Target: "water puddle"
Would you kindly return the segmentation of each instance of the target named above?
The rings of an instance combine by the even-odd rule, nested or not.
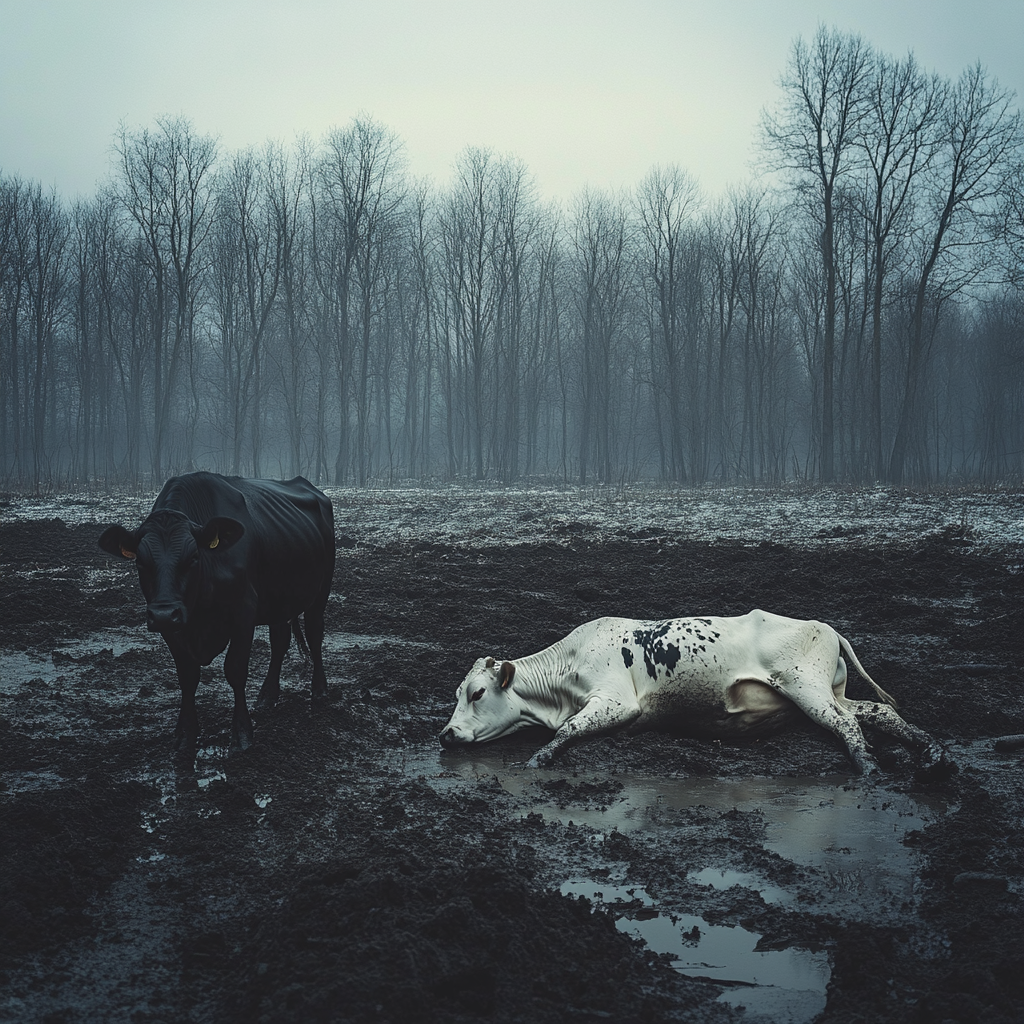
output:
[[[103,651],[111,651],[115,658],[131,651],[151,651],[164,645],[160,637],[137,628],[110,628],[95,632],[80,640],[55,646],[49,654],[0,649],[0,693],[14,693],[24,684],[37,680],[49,684],[60,676],[74,671],[74,666],[62,660],[79,661],[97,655]]]
[[[945,802],[892,792],[847,776],[803,778],[785,777],[718,778],[712,777],[665,778],[588,772],[573,781],[609,785],[608,804],[560,807],[544,797],[543,782],[566,778],[564,773],[507,765],[500,751],[483,749],[466,755],[424,749],[406,755],[404,774],[422,777],[443,791],[483,779],[496,779],[507,793],[533,804],[528,810],[564,824],[586,825],[603,834],[676,827],[684,822],[682,812],[696,807],[759,812],[765,824],[765,848],[800,866],[815,869],[828,887],[853,893],[868,891],[877,896],[901,902],[913,895],[919,862],[917,854],[901,842],[909,832],[920,829],[946,812]],[[728,875],[722,865],[711,865],[708,875],[693,880],[723,888],[738,884],[759,890],[767,902],[785,903],[796,895],[752,877]]]
[[[12,694],[16,692],[25,684],[35,680],[40,680],[45,683],[51,682],[58,675],[51,656],[42,656],[27,652],[0,650],[0,693]]]
[[[707,867],[699,871],[690,873],[687,877],[689,881],[702,886],[710,886],[718,890],[725,890],[735,887],[742,887],[758,891],[765,902],[778,905],[788,905],[795,902],[795,895],[778,886],[773,885],[753,873],[739,871],[727,868]]]
[[[119,657],[130,651],[151,651],[165,646],[161,637],[157,634],[148,632],[140,627],[132,628],[109,628],[91,634],[83,640],[70,644],[59,645],[56,649],[57,653],[76,658],[80,658],[97,654],[105,650],[111,650],[114,657]]]
[[[0,693],[14,694],[25,684],[38,679],[49,685],[60,676],[74,673],[76,665],[69,663],[81,661],[110,650],[115,658],[134,651],[148,653],[165,647],[162,638],[139,627],[102,629],[74,642],[56,645],[52,652],[46,653],[0,649]],[[324,639],[324,651],[336,654],[358,649],[373,650],[392,645],[418,649],[429,649],[432,645],[392,635],[368,635],[338,632],[327,634]],[[265,626],[257,631],[257,636],[266,635]]]
[[[25,793],[57,788],[66,785],[68,780],[56,772],[45,770],[39,771],[5,772],[0,780],[0,792],[7,794]]]
[[[193,768],[197,785],[200,790],[205,790],[212,782],[227,781],[227,762],[229,755],[229,748],[217,746],[197,747]]]
[[[827,985],[831,975],[827,955],[795,948],[762,951],[755,948],[761,936],[739,926],[710,925],[700,916],[668,913],[658,910],[652,898],[641,887],[601,884],[588,880],[566,882],[559,888],[563,895],[581,896],[607,907],[616,917],[616,928],[641,939],[654,952],[672,956],[674,969],[689,976],[705,978],[726,986],[720,1000],[773,1020],[799,1024],[810,1021],[825,1009]]]
[[[369,635],[334,632],[325,635],[323,645],[324,653],[340,653],[355,649],[365,648],[373,650],[389,646],[394,646],[404,648],[429,649],[435,646],[427,643],[412,641],[406,638],[394,635]]]
[[[214,773],[197,779],[198,788],[202,790],[208,787],[211,783],[221,781],[226,781],[227,777],[223,771],[215,771]]]

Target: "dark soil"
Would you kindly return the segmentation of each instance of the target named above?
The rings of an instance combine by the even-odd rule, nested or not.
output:
[[[438,788],[405,769],[405,759],[429,749],[451,711],[454,689],[477,656],[516,657],[539,650],[586,620],[608,614],[653,618],[700,613],[737,614],[756,606],[835,624],[908,720],[946,741],[955,760],[968,742],[1024,731],[1024,566],[1017,548],[982,548],[954,531],[902,547],[705,544],[634,535],[599,545],[569,534],[563,543],[506,547],[341,546],[327,622],[329,699],[311,712],[307,671],[292,652],[277,708],[256,715],[256,744],[229,757],[230,694],[216,665],[205,671],[199,698],[202,747],[195,762],[171,754],[178,699],[171,658],[161,646],[97,649],[85,642],[104,629],[144,637],[144,606],[132,568],[113,564],[95,545],[99,529],[54,521],[0,524],[0,651],[51,659],[49,673],[0,684],[0,1016],[8,1021],[710,1021],[742,1018],[712,983],[688,977],[617,929],[610,913],[557,891],[574,864],[617,873],[683,913],[698,896],[704,916],[758,930],[765,948],[826,950],[832,969],[823,1021],[1018,1022],[1024,1018],[1024,804],[1019,751],[1002,755],[1000,773],[985,772],[965,758],[949,780],[921,779],[912,755],[878,737],[876,750],[892,790],[945,800],[950,811],[910,839],[923,858],[917,899],[905,909],[869,906],[855,919],[823,902],[771,907],[750,889],[697,895],[684,876],[713,856],[789,883],[800,871],[764,848],[757,814],[691,808],[687,843],[663,841],[642,831],[602,835],[531,812],[492,777]],[[537,800],[562,807],[596,807],[617,798],[616,776],[849,776],[849,760],[833,738],[809,725],[761,742],[726,745],[653,733],[611,736],[572,749],[535,789]],[[253,654],[249,699],[253,700],[270,653],[263,634]],[[521,736],[506,746],[511,760],[524,760],[546,737]],[[870,696],[858,680],[851,695]]]

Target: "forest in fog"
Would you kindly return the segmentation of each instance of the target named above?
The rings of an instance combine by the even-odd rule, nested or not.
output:
[[[950,81],[845,33],[826,29],[793,44],[755,140],[759,174],[721,195],[708,195],[680,164],[654,169],[630,191],[584,190],[560,206],[539,196],[528,167],[513,156],[467,147],[446,184],[413,178],[399,136],[367,115],[314,139],[225,153],[182,116],[117,129],[112,173],[92,197],[69,199],[0,170],[0,489],[159,484],[170,473],[199,469],[357,485],[412,480],[707,483],[1020,481],[1024,476],[1024,140],[1017,102],[977,65]]]

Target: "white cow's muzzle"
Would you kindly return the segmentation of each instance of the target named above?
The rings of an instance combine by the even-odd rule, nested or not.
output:
[[[472,742],[471,738],[457,731],[454,726],[448,725],[439,735],[440,744],[447,749],[468,744]]]

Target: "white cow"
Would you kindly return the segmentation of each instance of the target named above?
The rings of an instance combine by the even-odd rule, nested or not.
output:
[[[801,713],[842,739],[859,773],[877,770],[859,725],[866,722],[925,752],[931,765],[942,760],[942,750],[928,734],[904,721],[892,708],[895,701],[866,674],[848,641],[827,624],[754,610],[744,616],[677,618],[659,622],[607,617],[588,622],[545,650],[514,662],[480,658],[456,690],[456,707],[439,740],[449,749],[500,738],[527,726],[540,725],[556,732],[554,738],[528,761],[532,767],[548,765],[569,743],[632,724],[634,728],[656,727],[710,739],[772,734]],[[845,695],[847,669],[843,654],[885,703],[849,700]]]

